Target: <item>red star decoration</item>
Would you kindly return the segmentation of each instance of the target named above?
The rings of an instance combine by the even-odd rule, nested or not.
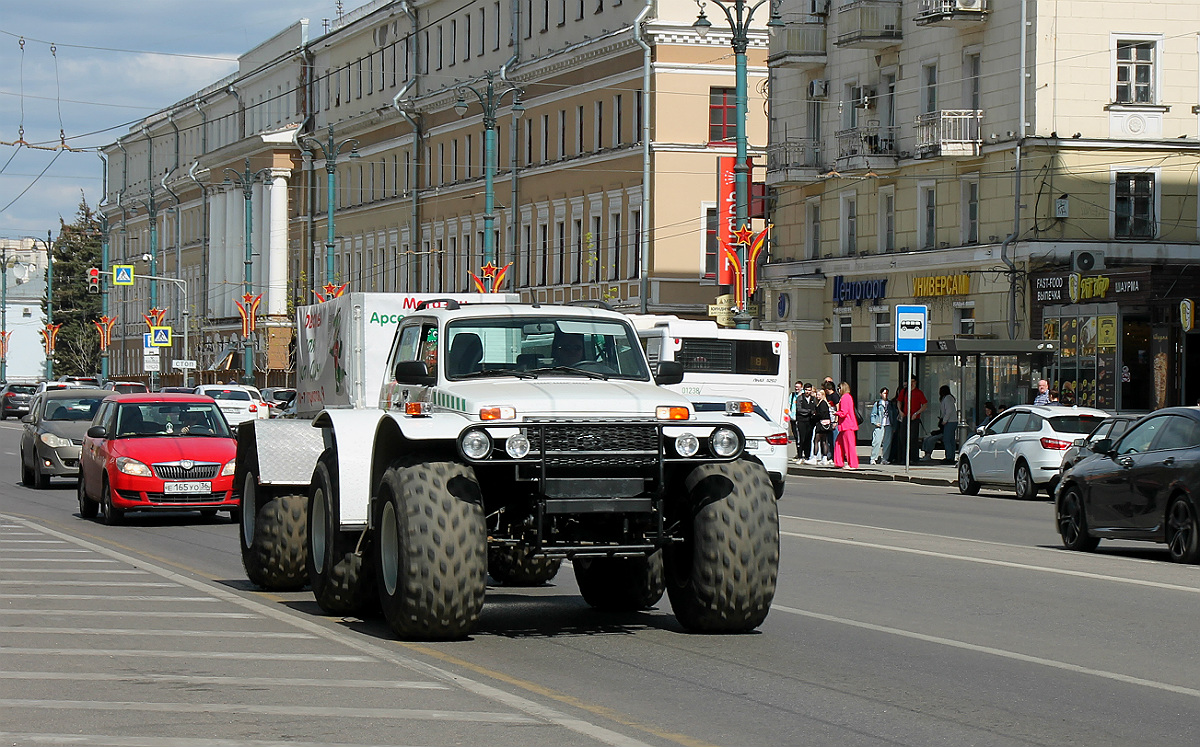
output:
[[[494,278],[499,268],[490,261],[481,268],[483,277],[488,278]]]
[[[249,304],[254,300],[254,296],[248,293],[243,295],[242,299],[244,303]]]
[[[327,298],[332,298],[337,290],[338,286],[332,283],[328,283],[322,287],[322,291],[323,290]],[[246,298],[248,301],[250,297],[247,294]]]
[[[742,244],[749,245],[752,241],[754,234],[752,230],[748,224],[743,224],[741,227],[733,232],[734,242],[736,244]]]

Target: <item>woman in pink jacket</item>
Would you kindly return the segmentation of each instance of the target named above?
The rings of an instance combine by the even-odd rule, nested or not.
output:
[[[842,382],[839,387],[840,395],[837,406],[837,412],[838,432],[834,450],[834,465],[839,468],[845,466],[851,469],[857,469],[859,465],[856,445],[857,433],[859,427],[854,402],[850,392],[850,387],[848,383]]]

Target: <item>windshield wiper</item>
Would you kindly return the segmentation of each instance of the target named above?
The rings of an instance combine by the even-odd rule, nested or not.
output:
[[[536,378],[536,376],[527,371],[511,368],[504,368],[500,369],[490,369],[471,372],[456,375],[453,377],[457,379],[478,378],[500,376],[512,376],[520,378]]]
[[[608,380],[609,376],[604,373],[593,371],[571,366],[554,366],[534,369],[529,370],[527,373],[531,374],[559,372],[564,372],[578,374],[594,379]]]

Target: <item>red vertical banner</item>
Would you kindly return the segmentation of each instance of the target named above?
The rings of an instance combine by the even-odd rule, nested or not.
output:
[[[727,258],[727,250],[733,249],[733,231],[737,228],[734,224],[736,217],[736,179],[734,167],[736,163],[736,157],[718,157],[717,255],[717,282],[721,285],[733,285],[734,272]]]

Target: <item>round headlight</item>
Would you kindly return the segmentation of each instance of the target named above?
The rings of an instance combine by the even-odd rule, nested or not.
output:
[[[461,441],[461,446],[463,454],[468,458],[477,460],[486,458],[490,454],[492,447],[491,439],[486,433],[480,430],[471,430],[462,436]]]
[[[699,451],[700,445],[699,439],[694,435],[690,433],[685,433],[676,438],[675,443],[675,449],[678,454],[683,457],[692,457]]]
[[[737,453],[741,446],[741,442],[737,433],[730,429],[726,428],[718,428],[713,433],[710,440],[712,450],[715,455],[719,457],[730,457]]]
[[[505,444],[505,450],[509,457],[516,459],[522,459],[528,455],[531,447],[530,442],[526,435],[519,433],[507,437]]]

